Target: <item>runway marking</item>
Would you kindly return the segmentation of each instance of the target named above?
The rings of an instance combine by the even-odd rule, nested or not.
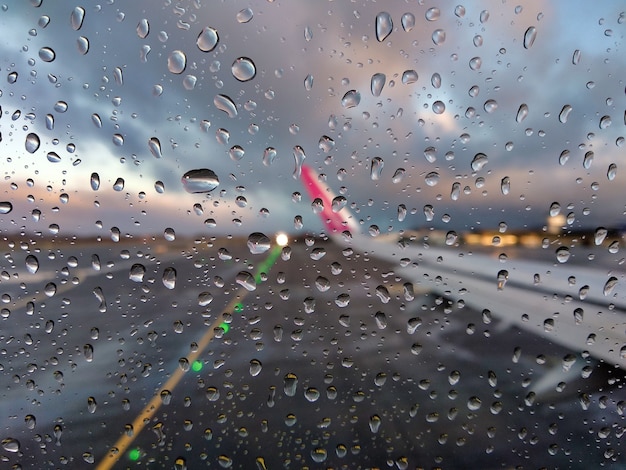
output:
[[[161,394],[164,390],[171,392],[185,375],[185,371],[178,366],[174,372],[137,416],[132,424],[133,434],[129,435],[124,432],[97,466],[95,470],[109,470],[114,466],[147,424],[162,404]],[[227,333],[228,324],[222,325],[223,319],[221,314],[209,327],[207,331],[197,343],[197,348],[186,357],[191,365],[195,363],[213,339],[217,331],[220,327]],[[267,258],[258,265],[254,278],[258,285],[261,281],[261,273],[267,273],[280,256],[282,249],[281,245],[276,245],[270,252]],[[243,308],[240,301],[250,292],[242,286],[223,311],[241,312]],[[140,456],[137,450],[132,456],[136,461]]]

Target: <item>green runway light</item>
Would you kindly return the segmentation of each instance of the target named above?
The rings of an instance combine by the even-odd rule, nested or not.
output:
[[[202,369],[203,365],[201,361],[197,360],[192,363],[192,369],[194,372],[198,372]]]
[[[228,333],[230,327],[228,323],[222,322],[219,326],[223,331],[224,329],[224,333]]]
[[[130,450],[128,455],[129,459],[133,461],[137,461],[140,457],[141,453],[139,449],[135,448],[135,449]]]

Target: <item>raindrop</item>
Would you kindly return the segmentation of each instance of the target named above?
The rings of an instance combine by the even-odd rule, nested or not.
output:
[[[440,9],[436,7],[432,7],[427,10],[425,14],[425,18],[429,21],[437,21],[440,17]]]
[[[176,280],[177,273],[175,268],[171,267],[168,267],[164,270],[162,278],[162,282],[165,287],[170,290],[175,288]]]
[[[608,296],[611,294],[618,282],[618,279],[613,276],[608,279],[603,288],[603,292],[604,296]]]
[[[392,177],[392,182],[395,184],[400,183],[403,179],[407,171],[403,168],[397,168]]]
[[[581,57],[581,51],[578,49],[576,49],[573,54],[572,59],[573,66],[574,65],[578,65],[580,61]]]
[[[610,116],[606,115],[600,119],[599,126],[600,129],[604,129],[608,128],[611,124],[612,123],[611,118]]]
[[[487,100],[484,104],[484,110],[489,113],[492,113],[497,109],[498,105],[496,101],[491,99],[489,100]]]
[[[125,182],[123,178],[119,177],[118,177],[115,182],[113,186],[113,189],[118,192],[123,190]]]
[[[581,308],[576,308],[573,313],[575,321],[575,324],[578,325],[582,324],[584,315],[584,310]]]
[[[73,9],[70,18],[71,25],[73,30],[78,31],[82,26],[84,20],[85,12],[84,8],[78,6]]]
[[[243,148],[239,145],[235,145],[229,149],[229,156],[233,161],[237,161],[241,160],[244,156],[245,152]]]
[[[454,231],[450,231],[446,233],[445,242],[445,244],[449,246],[453,246],[457,243],[458,239],[458,234]]]
[[[276,157],[277,153],[276,149],[273,148],[273,147],[269,147],[264,150],[263,157],[263,164],[266,166],[270,166],[273,162]]]
[[[379,429],[382,422],[380,417],[379,416],[375,414],[370,417],[369,423],[370,429],[372,433],[377,433]]]
[[[220,110],[224,112],[231,118],[237,117],[238,112],[236,106],[232,99],[226,95],[219,94],[214,97],[214,105]]]
[[[148,142],[148,147],[150,151],[155,158],[161,158],[162,156],[161,149],[161,145],[159,139],[156,137],[151,137]]]
[[[561,263],[566,263],[569,259],[571,254],[569,250],[569,248],[563,246],[556,249],[556,257],[558,262]]]
[[[432,109],[435,114],[442,114],[445,110],[445,104],[441,101],[435,101],[432,106]]]
[[[469,62],[470,69],[475,71],[480,69],[482,65],[482,59],[479,57],[473,57]]]
[[[305,77],[304,84],[305,90],[309,91],[312,90],[313,86],[313,83],[314,79],[313,75],[310,74]]]
[[[533,44],[536,38],[536,33],[537,35],[536,29],[533,25],[526,30],[525,35],[524,33],[523,45],[525,49],[529,49]]]
[[[87,362],[91,362],[93,361],[93,357],[94,351],[93,346],[90,344],[85,344],[83,347],[83,354],[86,361]]]
[[[51,114],[47,114],[45,119],[46,123],[46,129],[51,130],[55,129],[54,128],[54,116]]]
[[[54,61],[56,56],[55,52],[52,48],[48,47],[42,47],[39,51],[39,58],[45,62],[50,62]]]
[[[457,17],[461,18],[465,16],[466,11],[465,7],[461,5],[457,5],[455,8],[454,12]]]
[[[471,167],[473,171],[480,171],[488,162],[488,158],[485,154],[481,153],[477,153],[473,159],[471,163]]]
[[[26,268],[29,273],[34,274],[38,271],[39,267],[39,262],[37,258],[33,255],[28,255],[25,260],[25,262]]]
[[[434,209],[432,205],[427,204],[427,205],[424,206],[423,211],[426,218],[426,221],[432,221],[434,217]]]
[[[501,187],[500,187],[502,195],[508,195],[510,192],[510,177],[506,176],[502,178],[501,183]]]
[[[26,150],[31,154],[36,152],[39,148],[40,144],[40,140],[38,135],[34,133],[29,133],[26,138],[25,145]]]
[[[385,329],[387,325],[387,318],[384,312],[379,311],[375,313],[375,318],[374,316],[378,328],[381,329]]]
[[[292,373],[287,373],[284,377],[284,387],[283,387],[285,395],[291,397],[295,396],[296,391],[298,382],[298,379],[296,375]]]
[[[391,33],[393,29],[393,22],[390,14],[386,12],[382,12],[377,15],[376,20],[376,36],[378,41],[381,42],[385,40]]]
[[[102,126],[102,121],[99,115],[95,113],[93,115],[92,113],[91,119],[93,123],[97,128],[101,128]]]
[[[244,24],[242,23],[247,23],[252,20],[254,13],[253,15],[253,10],[250,8],[246,8],[239,11],[236,16],[236,19],[239,23]]]
[[[205,27],[199,35],[197,39],[196,44],[199,49],[204,52],[210,52],[217,46],[219,39],[218,33],[214,28],[210,27]]]
[[[378,157],[374,157],[371,162],[370,175],[371,180],[375,181],[380,180],[382,172],[384,166],[384,162],[382,158]]]
[[[308,26],[306,26],[304,30],[304,37],[307,42],[309,42],[312,40],[313,36],[313,30]]]
[[[436,160],[436,149],[433,147],[427,147],[424,151],[424,156],[429,163],[434,163]]]
[[[596,246],[598,246],[602,244],[608,234],[608,230],[603,227],[599,227],[595,230],[594,235],[594,242]]]
[[[441,87],[442,81],[441,77],[439,73],[434,73],[431,78],[431,85],[434,86],[432,87],[437,89]]]
[[[361,98],[361,96],[359,92],[355,90],[351,90],[346,92],[341,101],[342,106],[347,109],[355,107],[359,105]]]
[[[100,185],[100,179],[98,173],[92,173],[90,178],[90,182],[92,190],[96,191],[99,189]]]
[[[139,38],[144,39],[148,36],[150,29],[149,23],[147,19],[146,20],[145,18],[140,20],[136,28],[137,35]]]
[[[549,215],[552,217],[553,217],[557,216],[560,212],[561,211],[561,207],[559,203],[557,202],[553,202],[550,207],[549,211]]]
[[[78,50],[81,55],[84,55],[88,53],[90,44],[88,38],[84,37],[85,36],[81,36],[76,40],[77,48]]]
[[[411,84],[417,82],[418,78],[418,73],[414,70],[407,70],[403,72],[402,77],[402,83],[406,85]]]
[[[47,160],[52,163],[58,163],[61,161],[61,157],[55,152],[48,152],[47,155]]]
[[[566,164],[569,159],[570,155],[570,154],[569,150],[563,150],[560,155],[559,158],[559,164],[562,166]]]
[[[415,24],[415,17],[412,13],[408,12],[402,15],[401,19],[401,23],[403,28],[405,32],[409,32],[414,28]]]
[[[18,73],[16,72],[12,72],[8,74],[7,79],[8,83],[12,84],[16,83],[16,82],[18,78]]]
[[[559,117],[559,121],[562,123],[566,123],[570,114],[572,110],[572,106],[570,105],[564,105],[560,112]]]
[[[261,254],[269,250],[271,246],[271,240],[265,234],[258,232],[254,232],[249,235],[247,240],[247,244],[248,248],[252,254]]]
[[[256,74],[256,70],[254,62],[250,59],[246,57],[238,57],[233,63],[231,69],[233,76],[238,80],[242,82],[248,81],[254,78]]]
[[[446,38],[446,34],[444,30],[442,29],[436,29],[432,34],[431,38],[432,38],[433,43],[436,45],[440,45],[444,43]]]
[[[583,162],[583,166],[586,170],[590,168],[594,158],[594,152],[592,151],[587,151],[584,156]]]
[[[336,213],[340,211],[343,207],[345,207],[347,203],[347,199],[343,196],[336,196],[332,201],[331,207],[332,211]]]
[[[318,144],[318,148],[324,152],[327,153],[331,152],[335,145],[335,141],[330,137],[326,135],[324,135],[319,139]]]
[[[254,276],[250,272],[246,271],[240,271],[235,278],[235,282],[243,287],[249,291],[254,291],[256,288],[256,282]]]
[[[405,220],[407,213],[407,209],[405,205],[403,204],[399,204],[397,210],[397,218],[399,222],[403,222]]]
[[[516,122],[520,123],[527,117],[528,113],[529,110],[527,105],[526,104],[522,104],[519,108],[516,117]]]
[[[382,73],[377,73],[372,76],[371,81],[371,92],[373,96],[378,97],[381,93],[386,81],[386,76]]]
[[[293,154],[295,162],[295,166],[293,174],[293,179],[299,179],[301,174],[302,165],[306,157],[304,150],[301,146],[297,145],[293,147]]]
[[[146,271],[145,267],[141,264],[137,264],[132,265],[129,272],[129,278],[131,281],[139,283],[142,282]]]
[[[427,185],[432,187],[437,185],[440,179],[440,176],[438,172],[432,171],[434,172],[430,172],[425,175],[425,181]]]
[[[112,136],[112,142],[113,142],[115,146],[123,146],[124,144],[124,138],[121,134],[117,133]]]
[[[186,61],[187,61],[185,53],[179,50],[174,50],[176,51],[171,52],[168,58],[167,65],[170,72],[174,74],[181,74],[185,70],[186,66]]]
[[[7,452],[14,453],[16,453],[20,451],[20,443],[17,439],[8,437],[10,438],[6,438],[1,441],[2,448]]]
[[[611,163],[608,168],[607,173],[607,178],[609,181],[613,181],[615,178],[617,174],[617,167],[615,163]]]
[[[497,290],[501,291],[502,290],[503,290],[509,276],[509,274],[507,270],[500,270],[497,274]]]
[[[57,291],[57,287],[55,283],[51,282],[50,282],[46,284],[44,288],[44,292],[47,297],[51,297],[55,295]]]
[[[219,184],[218,176],[210,169],[195,169],[187,172],[182,176],[181,181],[185,190],[189,193],[205,193],[214,190]]]

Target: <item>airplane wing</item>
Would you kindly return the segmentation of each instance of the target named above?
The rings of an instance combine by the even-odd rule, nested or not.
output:
[[[474,253],[455,246],[429,247],[398,243],[399,238],[384,237],[380,240],[360,232],[358,221],[345,206],[345,200],[335,196],[319,175],[310,166],[302,166],[302,180],[313,203],[313,207],[324,223],[328,236],[338,243],[375,258],[387,260],[398,265],[394,272],[417,286],[454,301],[461,302],[477,311],[489,310],[493,316],[569,349],[626,369],[626,295],[615,287],[626,277],[623,272],[608,271],[592,267],[558,262],[552,253],[546,253],[546,260],[508,259],[504,262],[488,254]]]

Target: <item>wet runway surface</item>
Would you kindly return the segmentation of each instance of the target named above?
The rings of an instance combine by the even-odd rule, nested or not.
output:
[[[271,252],[252,255],[242,239],[223,242],[175,242],[162,251],[153,243],[112,243],[41,246],[40,251],[3,242],[2,279],[3,308],[0,335],[0,416],[11,418],[2,424],[2,466],[20,468],[451,468],[622,468],[626,463],[624,443],[624,372],[506,324],[491,316],[429,293],[424,286],[407,287],[390,266],[318,240],[310,247],[302,241],[290,245],[291,253],[263,266]],[[139,430],[132,424],[155,396],[159,399]],[[182,378],[165,391],[162,385],[179,369]],[[28,254],[36,256],[39,270],[26,268]],[[251,282],[261,265],[261,283]],[[198,346],[210,331],[206,348]]]

